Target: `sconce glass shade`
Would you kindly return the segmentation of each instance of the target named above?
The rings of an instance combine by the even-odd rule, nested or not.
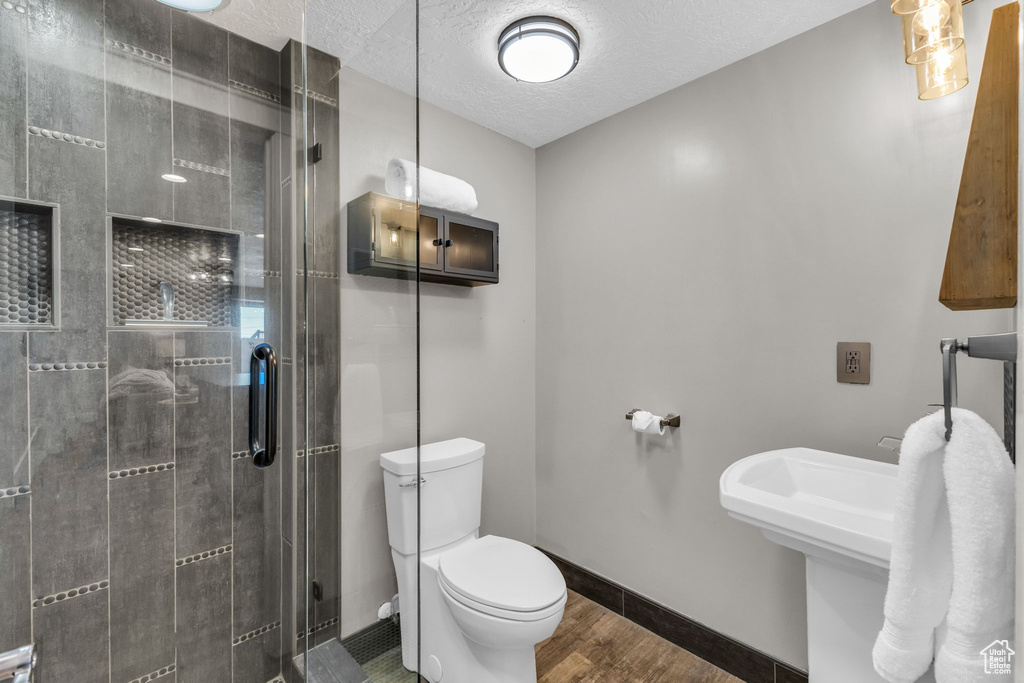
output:
[[[965,45],[961,46],[953,51],[938,54],[934,60],[915,65],[920,100],[932,100],[955,92],[968,84],[968,73]]]
[[[934,59],[942,54],[954,51],[964,43],[964,30],[961,0],[939,0],[914,13],[901,15],[906,62],[912,65],[920,64]]]
[[[930,5],[935,4],[941,0],[891,0],[891,9],[893,13],[899,15],[912,14]]]

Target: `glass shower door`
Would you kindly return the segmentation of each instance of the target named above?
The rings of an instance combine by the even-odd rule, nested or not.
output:
[[[306,0],[305,91],[292,91],[294,102],[304,101],[308,144],[304,152],[308,194],[305,250],[307,326],[303,342],[306,374],[304,411],[309,445],[296,474],[307,482],[305,564],[298,568],[296,595],[304,627],[307,669],[328,672],[327,681],[416,681],[419,666],[417,593],[401,587],[400,566],[412,586],[416,581],[416,554],[402,556],[392,550],[380,455],[418,445],[418,284],[417,247],[423,244],[415,197],[386,199],[385,173],[391,158],[417,160],[416,36],[417,2],[394,2],[355,26],[334,0]],[[348,272],[354,260],[379,257],[397,268],[398,277],[379,277]],[[381,201],[354,221],[350,208],[371,194]]]
[[[305,150],[305,100],[291,101],[290,46],[260,44],[210,23],[218,17],[184,13],[153,0],[37,0],[5,3],[0,15],[0,225],[0,471],[0,652],[33,642],[39,652],[35,680],[45,683],[173,680],[262,683],[291,675],[291,659],[301,641],[297,619],[285,616],[300,563],[295,550],[305,539],[304,480],[295,476],[306,438],[302,334],[305,323],[305,177],[295,167],[295,150]],[[276,352],[279,410],[271,407],[273,368],[266,344]],[[302,14],[291,9],[275,19],[302,26]],[[262,356],[251,374],[253,350]],[[259,442],[255,459],[249,436]]]

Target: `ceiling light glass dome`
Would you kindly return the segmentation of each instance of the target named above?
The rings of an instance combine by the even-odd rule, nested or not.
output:
[[[574,69],[579,59],[580,36],[571,25],[559,19],[543,16],[535,16],[519,20],[508,26],[502,33],[498,43],[498,62],[505,73],[519,81],[535,83],[549,82],[562,78]]]

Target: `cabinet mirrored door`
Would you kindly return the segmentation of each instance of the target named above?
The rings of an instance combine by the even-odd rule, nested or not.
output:
[[[417,233],[417,215],[419,226],[419,243],[421,267],[428,270],[442,270],[442,216],[426,208],[419,212],[415,203],[378,196],[374,197],[374,241],[377,261],[407,266],[414,269],[416,265]]]
[[[497,279],[498,260],[497,256],[498,246],[497,223],[467,216],[446,217],[446,247],[444,251],[445,271],[449,273],[470,276],[477,279]]]

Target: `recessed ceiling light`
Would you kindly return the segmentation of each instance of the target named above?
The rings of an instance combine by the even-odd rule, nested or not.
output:
[[[188,180],[182,176],[175,174],[167,173],[160,176],[165,180],[176,183],[184,183]]]
[[[139,252],[143,252],[144,250],[143,248],[139,247],[128,247],[128,251]]]
[[[161,223],[162,221],[163,220],[155,217],[143,217],[142,220],[146,222],[155,223]]]
[[[218,257],[218,260],[224,262],[231,262],[232,260],[231,258],[227,257]]]
[[[162,3],[176,9],[194,12],[206,12],[214,10],[221,5],[222,0],[158,0]]]
[[[573,70],[578,63],[580,39],[575,29],[568,23],[556,18],[544,16],[535,16],[519,20],[508,26],[502,33],[498,42],[498,62],[505,73],[519,81],[535,83],[549,82],[562,78]]]
[[[255,237],[262,239],[266,236],[262,233],[258,233],[260,234],[256,234]]]

